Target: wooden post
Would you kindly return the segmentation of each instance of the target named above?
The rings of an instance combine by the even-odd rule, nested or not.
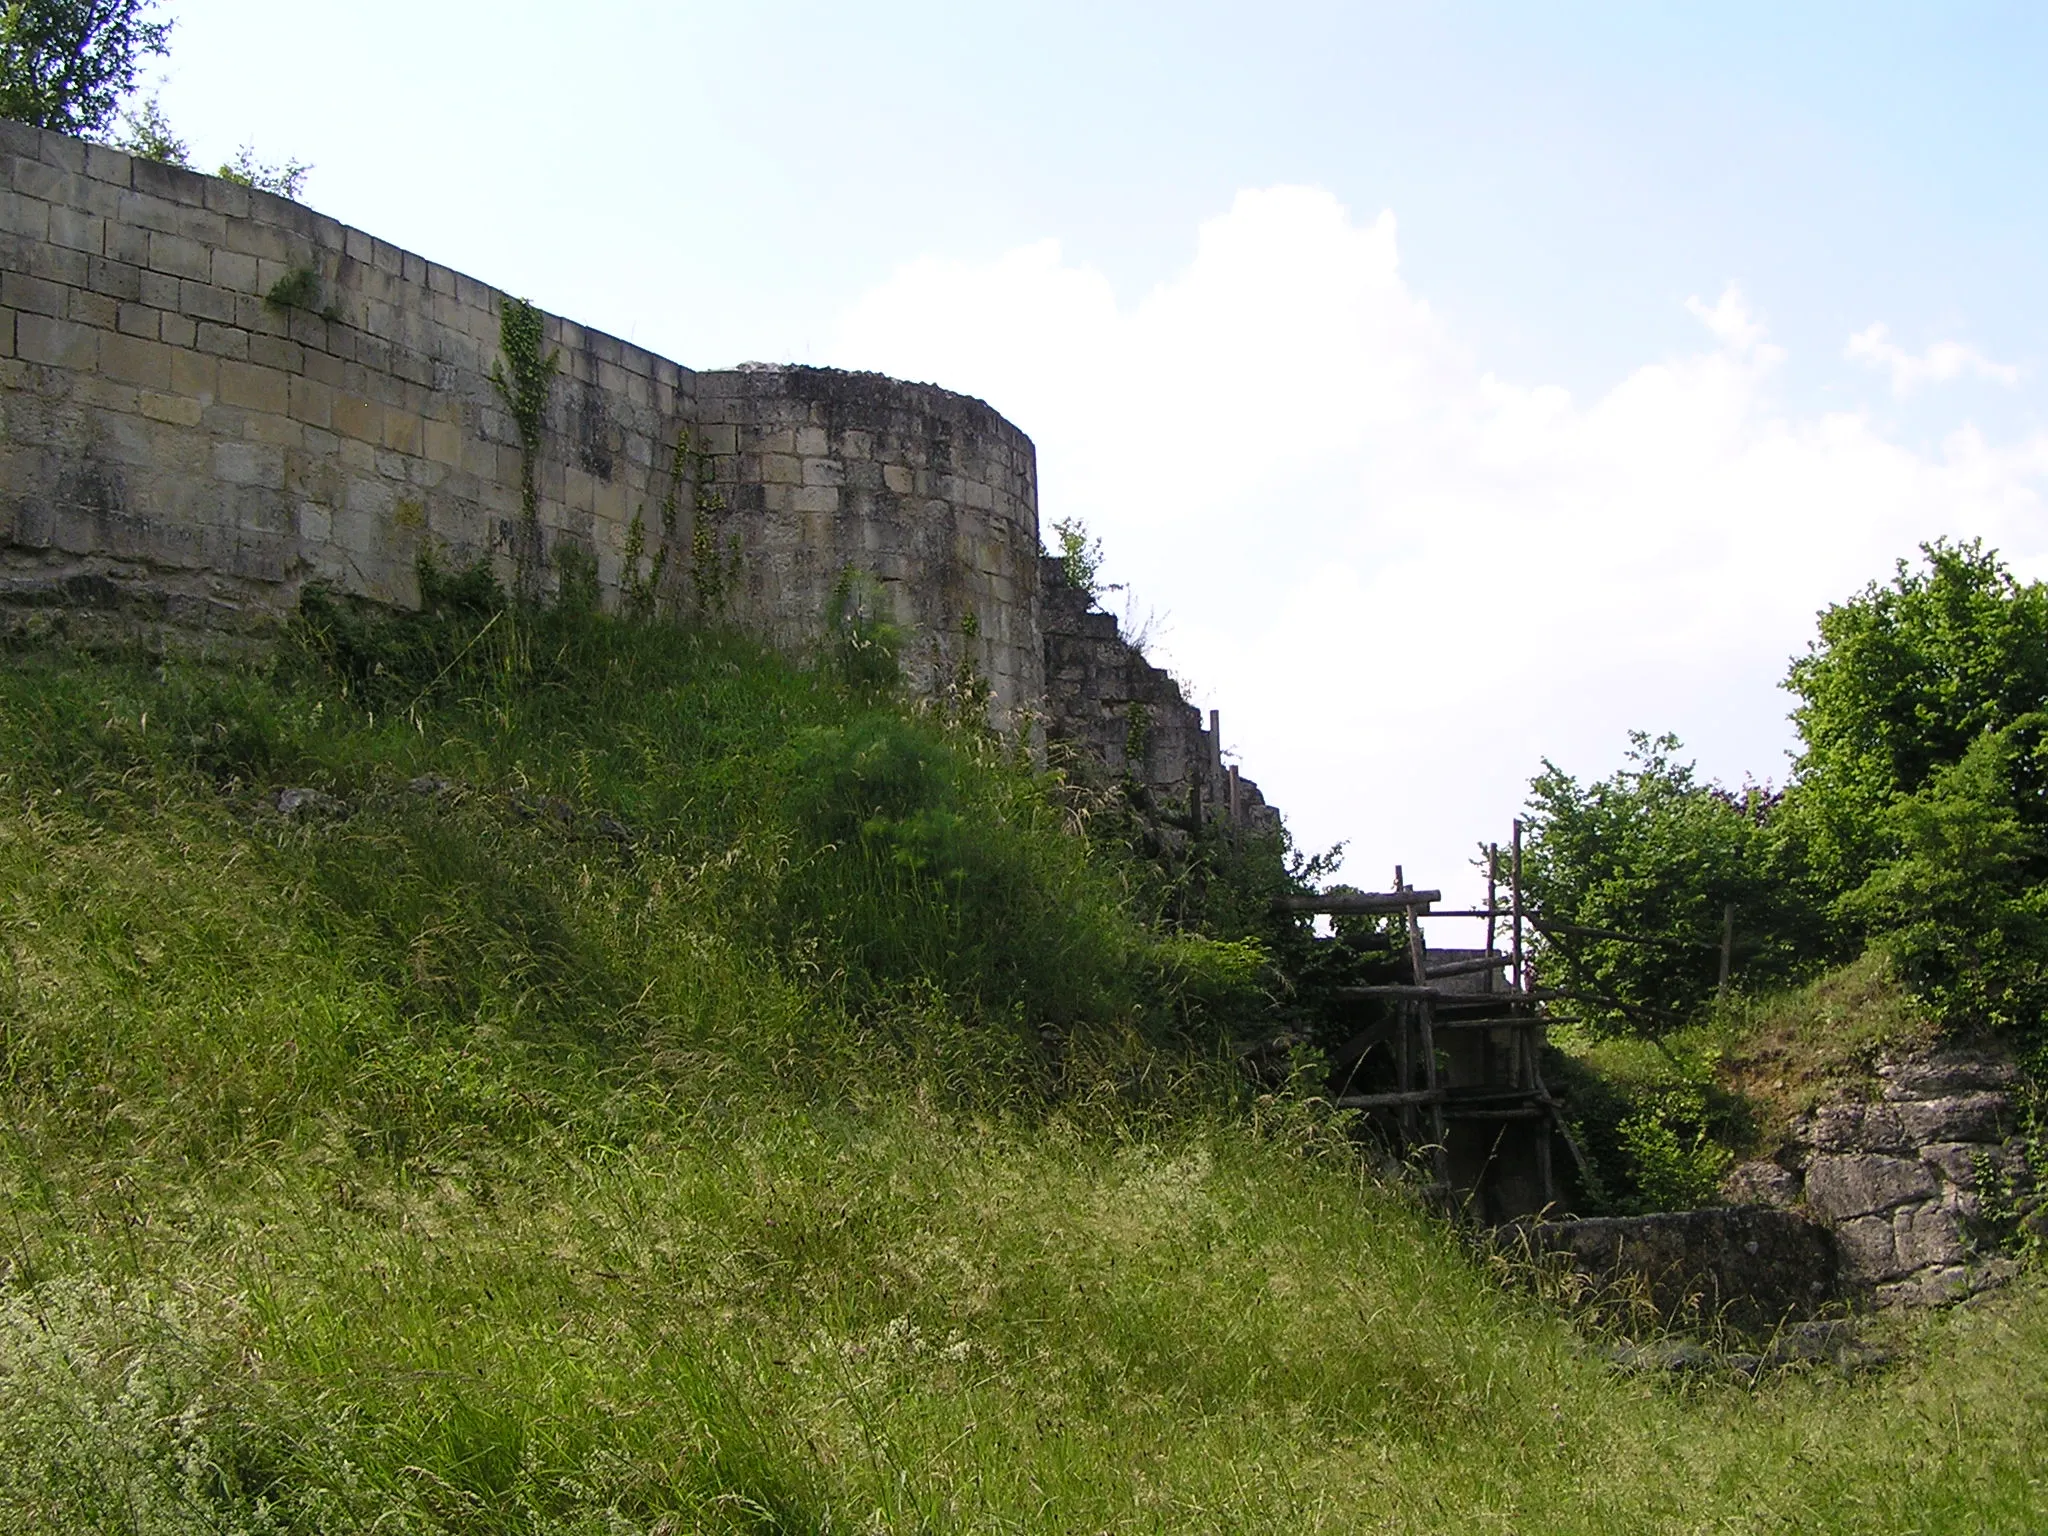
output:
[[[1516,989],[1525,992],[1530,990],[1524,973],[1523,926],[1522,857],[1523,823],[1519,818],[1513,821],[1511,855],[1511,908],[1513,973]]]
[[[1212,708],[1209,713],[1209,733],[1211,762],[1214,770],[1220,778],[1222,772],[1221,744],[1220,737],[1220,711]]]
[[[1493,914],[1497,899],[1497,882],[1499,855],[1498,845],[1489,845],[1488,853],[1485,946],[1486,957],[1490,959],[1494,955],[1497,938],[1496,919]],[[1490,992],[1495,990],[1495,975],[1490,969],[1486,976],[1485,989]]]
[[[1723,924],[1719,956],[1717,987],[1717,994],[1725,995],[1729,985],[1731,972],[1735,906],[1732,901],[1724,905]]]
[[[1237,765],[1233,764],[1228,767],[1228,804],[1230,820],[1233,825],[1239,824],[1242,819],[1240,773]]]

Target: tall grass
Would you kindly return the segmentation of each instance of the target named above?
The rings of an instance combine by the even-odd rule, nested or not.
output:
[[[364,615],[330,615],[278,677],[17,652],[0,677],[0,1529],[230,1532],[2030,1530],[2042,1522],[2048,1301],[2037,1288],[1906,1330],[1895,1371],[1666,1382],[1620,1375],[1537,1300],[1506,1290],[1398,1190],[1379,1185],[1309,1104],[1247,1100],[1210,1048],[1249,993],[1242,932],[1168,932],[1126,857],[1002,745],[916,718],[733,640],[560,616],[510,633],[485,594],[410,651]],[[284,787],[330,797],[280,815]]]

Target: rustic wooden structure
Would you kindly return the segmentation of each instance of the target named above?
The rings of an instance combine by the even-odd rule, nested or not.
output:
[[[1340,989],[1336,1000],[1357,1014],[1358,1028],[1333,1059],[1334,1103],[1365,1112],[1391,1141],[1427,1158],[1437,1195],[1485,1222],[1499,1222],[1549,1209],[1558,1202],[1554,1142],[1577,1153],[1541,1071],[1545,995],[1532,987],[1521,874],[1521,827],[1518,821],[1504,871],[1499,848],[1491,850],[1487,902],[1482,908],[1434,911],[1442,893],[1409,887],[1397,867],[1393,891],[1288,897],[1279,904],[1283,911],[1337,916],[1374,915],[1392,919],[1405,946],[1410,982]],[[1430,950],[1423,921],[1433,918],[1485,922],[1483,948]],[[1499,948],[1503,923],[1509,944]]]

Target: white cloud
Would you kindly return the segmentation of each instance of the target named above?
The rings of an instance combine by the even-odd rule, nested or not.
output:
[[[1628,728],[1677,729],[1711,773],[1782,776],[1788,735],[1777,680],[1811,634],[1813,616],[1937,534],[1984,535],[2024,567],[2048,553],[2041,502],[2048,434],[2000,445],[1961,429],[1930,455],[1901,446],[1860,413],[1791,416],[1774,405],[1773,381],[1785,358],[1736,287],[1687,305],[1704,325],[1698,348],[1641,366],[1592,400],[1488,373],[1402,275],[1394,216],[1357,225],[1329,193],[1297,187],[1241,193],[1230,211],[1202,225],[1188,266],[1131,303],[1049,241],[979,265],[924,258],[867,295],[846,315],[830,358],[983,395],[1037,440],[1044,517],[1080,516],[1105,540],[1115,576],[1170,613],[1166,660],[1224,714],[1226,737],[1307,845],[1350,840],[1352,879],[1380,879],[1397,859],[1424,882],[1460,885],[1474,844],[1502,835],[1543,756],[1584,775],[1616,766]]]
[[[2021,371],[2016,365],[1996,363],[1974,348],[1954,341],[1934,342],[1916,357],[1891,340],[1886,325],[1875,323],[1863,331],[1852,334],[1845,347],[1844,357],[1881,371],[1889,371],[1894,394],[1904,397],[1923,383],[1948,383],[1969,374],[2010,388],[2020,383]]]

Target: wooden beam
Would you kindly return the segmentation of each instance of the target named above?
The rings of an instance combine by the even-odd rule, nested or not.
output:
[[[1440,966],[1429,967],[1426,971],[1426,977],[1431,980],[1493,971],[1510,967],[1514,963],[1511,956],[1491,956],[1487,958],[1453,962]]]
[[[1401,1108],[1442,1102],[1442,1090],[1412,1090],[1414,1091],[1340,1096],[1330,1102],[1339,1109],[1360,1109]]]
[[[1397,892],[1332,894],[1282,897],[1275,899],[1270,909],[1276,913],[1306,913],[1336,915],[1352,915],[1399,912],[1429,906],[1441,899],[1441,890],[1411,890]]]

